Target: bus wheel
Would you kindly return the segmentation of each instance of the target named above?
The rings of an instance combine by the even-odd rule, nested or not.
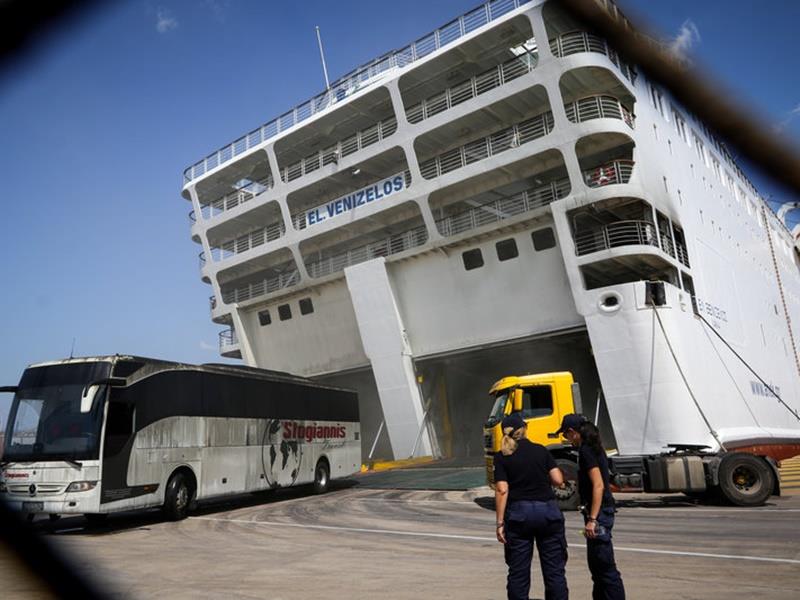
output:
[[[183,519],[187,517],[192,498],[192,489],[189,481],[186,475],[181,472],[176,472],[170,479],[166,488],[163,510],[168,519],[175,521]]]
[[[329,465],[326,459],[322,458],[317,463],[315,469],[315,473],[313,487],[315,495],[324,493],[328,490],[330,477],[330,470]]]
[[[719,482],[720,490],[725,499],[736,505],[743,506],[756,506],[764,504],[771,494],[775,483],[773,471],[763,459],[749,454],[739,453],[725,454],[719,468]]]
[[[556,459],[556,464],[563,473],[565,481],[565,486],[563,489],[557,488],[553,488],[559,507],[562,511],[573,511],[578,509],[579,503],[579,497],[577,485],[577,465],[574,461],[564,458]]]

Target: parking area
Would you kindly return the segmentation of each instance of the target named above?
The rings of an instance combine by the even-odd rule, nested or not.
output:
[[[182,522],[162,522],[158,513],[114,516],[101,528],[87,529],[82,518],[61,519],[54,527],[42,524],[42,533],[75,558],[81,570],[100,581],[114,596],[129,598],[259,598],[282,600],[316,597],[345,598],[505,598],[505,567],[500,546],[494,539],[493,497],[488,487],[462,491],[400,490],[366,487],[361,477],[322,496],[309,496],[306,490],[285,490],[266,499],[253,497],[204,507]],[[680,496],[619,495],[620,507],[615,535],[616,556],[631,599],[796,598],[800,583],[800,497],[774,498],[768,506],[752,509],[696,505]],[[571,552],[567,572],[571,594],[576,598],[590,598],[591,583],[585,562],[579,514],[567,514],[567,534]],[[11,583],[9,598],[35,597],[23,582]],[[543,598],[541,580],[534,569],[533,598]],[[0,561],[0,577],[8,583],[13,565]]]

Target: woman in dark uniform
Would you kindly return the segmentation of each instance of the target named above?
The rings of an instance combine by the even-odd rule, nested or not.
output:
[[[587,559],[593,582],[593,592],[592,596],[594,600],[625,600],[625,592],[621,576],[615,563],[611,534],[614,523],[615,507],[609,484],[609,474],[607,457],[597,427],[580,415],[572,414],[565,416],[557,433],[562,433],[572,445],[578,448],[578,484],[580,500],[583,510],[587,543]]]
[[[531,566],[534,540],[538,549],[544,584],[546,600],[567,600],[568,594],[565,573],[567,554],[564,524],[564,518],[559,509],[551,485],[563,486],[563,476],[549,452],[541,445],[532,443],[525,437],[526,425],[519,413],[513,413],[502,420],[503,437],[500,451],[494,457],[495,502],[497,521],[496,537],[505,547],[505,561],[508,567],[507,591],[509,600],[528,600],[531,581]]]

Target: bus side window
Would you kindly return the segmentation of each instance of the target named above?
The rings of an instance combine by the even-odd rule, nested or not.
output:
[[[113,456],[119,453],[125,445],[133,432],[133,428],[134,406],[126,403],[110,401],[108,407],[105,438],[104,456]]]
[[[523,418],[534,418],[553,415],[553,398],[551,385],[540,385],[523,389],[523,403],[522,414]]]

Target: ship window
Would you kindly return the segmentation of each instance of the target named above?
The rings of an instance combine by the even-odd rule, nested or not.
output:
[[[535,251],[540,251],[555,247],[556,244],[554,234],[552,228],[545,228],[535,231],[531,233],[532,238]]]
[[[548,416],[553,414],[553,409],[552,388],[548,385],[541,385],[523,389],[523,395],[522,414],[523,418],[534,418]]]
[[[496,248],[497,256],[499,261],[506,261],[518,257],[519,254],[515,238],[511,238],[496,243]]]
[[[263,310],[258,313],[258,318],[260,326],[266,326],[271,324],[271,316],[269,310]]]
[[[484,263],[481,250],[477,248],[462,253],[462,258],[465,270],[471,270],[482,267]]]
[[[313,303],[311,298],[305,298],[299,300],[299,306],[301,314],[305,315],[313,313],[314,311]]]
[[[278,312],[280,320],[283,321],[288,320],[292,318],[291,309],[289,304],[278,305]]]

